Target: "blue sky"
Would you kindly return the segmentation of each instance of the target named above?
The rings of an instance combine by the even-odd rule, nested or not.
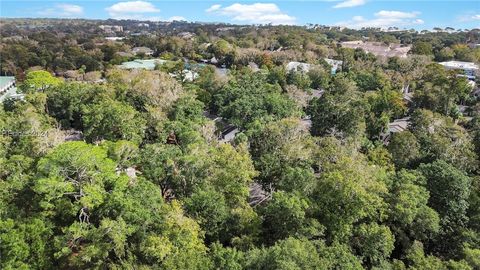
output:
[[[309,23],[346,26],[351,28],[396,26],[400,28],[431,29],[435,27],[451,27],[465,29],[480,28],[480,0],[463,1],[447,0],[440,1],[426,0],[380,0],[316,0],[280,1],[202,1],[196,0],[164,1],[132,0],[117,1],[109,0],[98,1],[89,0],[85,1],[65,0],[54,1],[28,0],[0,0],[0,17],[59,18],[81,18],[104,19],[108,18],[123,19],[164,20],[183,19],[189,21],[216,22],[225,22],[241,24],[259,24],[263,23],[282,24],[296,24],[301,25]]]

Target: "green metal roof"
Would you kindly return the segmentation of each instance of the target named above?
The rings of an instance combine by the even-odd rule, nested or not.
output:
[[[132,61],[124,62],[119,66],[120,68],[129,69],[143,69],[152,70],[154,69],[156,64],[163,64],[167,62],[167,60],[157,59],[147,59],[145,60],[136,60]]]
[[[13,81],[15,81],[15,77],[11,76],[0,76],[0,89],[2,89],[9,83]]]

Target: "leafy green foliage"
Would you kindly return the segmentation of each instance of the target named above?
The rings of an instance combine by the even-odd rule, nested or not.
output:
[[[387,226],[372,223],[370,224],[361,224],[356,230],[355,235],[353,241],[355,246],[361,250],[361,253],[365,259],[367,265],[376,265],[388,258],[393,250],[394,246],[394,237],[390,230]]]
[[[395,175],[389,201],[390,207],[389,222],[397,241],[403,249],[407,249],[411,244],[411,240],[416,239],[422,241],[429,239],[436,235],[439,231],[440,227],[440,219],[438,214],[429,204],[430,193],[425,186],[425,180],[423,176],[417,173],[402,170]]]
[[[313,99],[310,107],[307,112],[312,118],[312,134],[319,136],[323,136],[329,134],[338,134],[343,137],[357,137],[363,135],[365,128],[365,122],[364,115],[365,109],[361,94],[357,90],[355,84],[350,81],[347,77],[336,77],[329,89],[323,95],[320,99]]]
[[[85,136],[89,141],[110,140],[131,140],[140,143],[144,135],[144,133],[146,122],[134,108],[128,105],[114,100],[107,99],[101,101],[98,103],[87,106],[83,109],[82,121],[85,129]]]
[[[440,218],[441,232],[436,244],[436,249],[443,253],[450,254],[457,254],[461,248],[462,237],[461,233],[468,219],[466,210],[469,208],[468,200],[471,188],[471,179],[461,171],[443,161],[436,161],[432,163],[420,166],[420,170],[427,180],[427,187],[430,192],[431,196],[429,200],[429,205],[439,213]]]
[[[253,156],[255,166],[260,173],[259,179],[265,187],[269,187],[276,188],[287,191],[292,191],[297,190],[303,193],[309,193],[313,185],[314,179],[313,171],[312,167],[314,163],[313,156],[316,146],[312,138],[299,120],[289,118],[267,124],[253,134],[251,140],[250,150]]]
[[[478,165],[477,157],[474,150],[474,146],[470,136],[463,127],[456,124],[452,119],[430,111],[421,109],[416,111],[412,114],[411,125],[411,129],[416,138],[419,143],[421,156],[425,162],[430,162],[438,159],[445,160],[459,169],[468,172],[473,171]]]
[[[50,73],[46,71],[42,70],[37,70],[39,71],[32,71],[28,73],[25,80],[21,86],[20,89],[24,92],[43,91],[51,87],[55,87],[61,83],[61,82],[62,81],[55,77]]]
[[[256,73],[257,74],[245,74],[236,80],[232,81],[220,90],[214,96],[214,103],[221,116],[225,117],[235,124],[244,128],[257,121],[265,121],[276,120],[294,115],[299,113],[293,102],[281,93],[281,88],[268,84],[264,76]]]
[[[0,111],[0,269],[361,269],[479,269],[480,243],[479,104],[471,95],[469,83],[456,72],[448,71],[430,61],[454,59],[479,62],[480,50],[465,46],[479,31],[420,33],[408,31],[379,32],[373,29],[343,30],[289,26],[229,26],[229,31],[220,31],[219,25],[174,22],[155,29],[162,38],[131,36],[122,43],[98,44],[92,41],[102,37],[89,21],[44,20],[50,25],[48,32],[37,26],[37,20],[25,20],[30,27],[20,29],[9,20],[2,23],[4,41],[0,55],[2,73],[14,74],[26,98],[6,100]],[[154,70],[121,70],[112,66],[130,58],[119,55],[129,50],[129,46],[148,46],[160,57],[172,61]],[[383,59],[361,49],[342,48],[334,43],[363,38],[395,46],[399,42],[413,45],[412,55]],[[385,136],[389,122],[402,117],[411,117],[407,130]],[[308,72],[285,72],[285,66],[290,60],[314,64]],[[233,141],[219,140],[218,136],[229,123],[241,130]],[[342,67],[333,75],[323,58],[343,60]],[[191,82],[184,81],[184,68],[198,72],[199,77]],[[132,31],[138,30],[136,22],[118,21]],[[414,94],[412,103],[403,93],[407,89]],[[178,31],[191,31],[192,38],[183,37]],[[65,82],[53,76],[53,72],[67,78]]]
[[[467,98],[471,91],[471,86],[469,86],[466,78],[458,76],[455,71],[446,71],[444,67],[438,64],[431,64],[426,67],[426,70],[423,75],[417,86],[418,89],[414,92],[414,101],[417,107],[424,108],[437,112],[441,112],[446,115],[453,115],[457,104],[461,101],[463,101]]]
[[[388,146],[389,151],[392,155],[393,161],[398,168],[405,168],[414,165],[416,161],[420,158],[420,147],[418,142],[415,136],[409,131],[406,131],[393,134],[392,138]]]
[[[315,220],[308,217],[306,212],[309,207],[309,203],[306,199],[302,198],[295,194],[280,192],[273,193],[272,201],[269,202],[262,211],[264,238],[264,243],[271,244],[278,240],[287,238],[289,236],[320,236],[322,232],[320,224],[316,223]],[[282,212],[282,215],[277,214]]]

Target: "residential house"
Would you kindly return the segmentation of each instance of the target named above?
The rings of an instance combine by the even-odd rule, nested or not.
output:
[[[410,124],[410,117],[404,117],[406,118],[397,119],[392,122],[388,124],[388,130],[382,134],[380,136],[381,140],[383,141],[385,145],[389,145],[388,144],[391,138],[392,134],[405,131],[407,130]]]
[[[220,140],[219,141],[224,143],[233,141],[235,139],[236,135],[236,134],[240,132],[238,128],[233,125],[229,124],[221,133],[219,137]]]
[[[216,115],[211,114],[205,110],[204,115],[204,116],[211,120],[215,123],[216,129],[216,133],[218,137],[219,142],[223,143],[227,143],[233,141],[236,136],[236,134],[240,132],[240,130],[235,126],[226,122],[223,118]]]
[[[181,32],[176,35],[180,37],[183,39],[193,39],[196,35],[195,33],[189,32]]]
[[[147,56],[152,56],[154,52],[153,50],[147,47],[134,47],[132,50],[132,51],[135,55],[142,54],[146,55]]]
[[[293,71],[300,72],[307,72],[311,69],[317,65],[300,62],[292,61],[287,64],[286,69],[287,72]],[[331,73],[332,75],[336,74],[337,70],[340,69],[343,63],[343,61],[326,58],[324,58],[325,62],[331,66]]]
[[[394,133],[401,132],[407,130],[410,123],[410,118],[408,117],[404,117],[406,118],[397,119],[393,121],[394,122],[388,124],[388,132],[390,133]]]
[[[289,72],[293,71],[296,72],[307,72],[311,69],[312,65],[307,63],[292,61],[293,62],[289,62],[286,66],[286,71]]]
[[[324,58],[324,59],[331,67],[331,73],[332,75],[336,74],[337,70],[341,68],[343,64],[343,61],[339,60],[330,59],[328,58]]]
[[[123,26],[117,25],[100,25],[99,28],[103,30],[105,33],[122,32],[123,32]]]
[[[199,74],[196,72],[188,69],[184,69],[181,74],[183,77],[183,81],[193,81],[198,78]],[[175,78],[179,75],[174,73],[169,73],[170,76],[174,78]]]

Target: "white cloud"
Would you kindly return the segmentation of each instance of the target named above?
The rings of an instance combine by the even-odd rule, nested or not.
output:
[[[383,10],[373,14],[377,17],[390,18],[396,18],[400,19],[407,18],[414,18],[418,16],[419,14],[419,12],[409,12],[393,11],[389,11]]]
[[[394,26],[399,27],[403,27],[415,25],[424,24],[424,21],[418,17],[421,13],[417,12],[387,11],[383,10],[374,14],[374,18],[371,19],[367,19],[361,16],[355,16],[350,20],[336,23],[336,25],[357,29],[365,27],[384,28]]]
[[[333,8],[347,8],[351,7],[360,6],[366,4],[366,0],[347,0],[342,2],[337,4],[338,5],[333,6]]]
[[[211,12],[219,10],[221,7],[221,5],[219,4],[215,4],[213,5],[209,8],[204,11],[208,12]]]
[[[165,19],[159,16],[146,16],[143,14],[117,14],[119,15],[113,16],[111,18],[119,20],[129,20],[148,21],[153,21],[151,22],[160,21],[165,21]]]
[[[463,23],[466,22],[472,22],[480,20],[480,14],[476,14],[473,12],[469,12],[462,14],[458,16],[457,15],[456,21],[459,22]]]
[[[155,12],[159,12],[160,10],[155,7],[152,3],[144,1],[131,1],[127,2],[120,2],[111,6],[105,9],[109,12],[116,13],[144,13]]]
[[[59,4],[58,7],[59,8],[66,14],[79,15],[83,14],[83,7],[77,5],[69,4]]]
[[[38,12],[37,13],[42,16],[60,17],[71,18],[78,17],[82,15],[83,13],[83,7],[78,5],[68,4],[58,4],[54,6],[55,7],[45,9]]]
[[[151,20],[153,21],[160,20],[160,17],[154,16],[145,16],[144,13],[156,13],[160,12],[160,9],[156,8],[152,3],[144,1],[130,1],[126,2],[120,2],[113,5],[105,9],[111,18],[118,19],[126,19],[147,20]]]
[[[257,24],[271,24],[278,25],[282,24],[286,25],[295,24],[296,18],[285,13],[281,11],[277,5],[272,3],[265,3],[243,4],[236,3],[226,7],[222,7],[221,5],[213,5],[205,11],[207,12],[224,16],[229,16],[234,21],[250,23]]]

